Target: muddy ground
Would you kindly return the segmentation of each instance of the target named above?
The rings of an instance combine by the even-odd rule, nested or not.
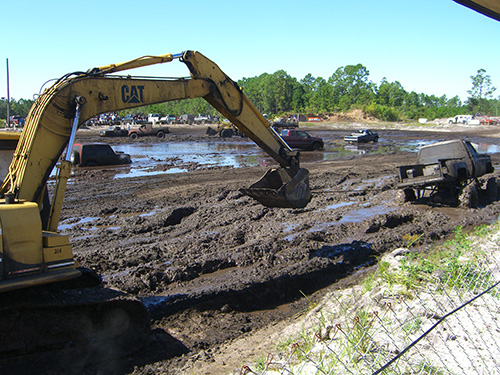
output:
[[[209,374],[238,373],[241,366],[266,353],[265,339],[273,329],[280,329],[302,311],[327,288],[339,282],[355,282],[358,269],[372,266],[378,255],[406,244],[405,235],[422,235],[419,248],[424,249],[430,242],[446,238],[458,226],[468,226],[495,220],[500,214],[500,202],[485,202],[477,209],[404,203],[402,193],[395,189],[397,166],[414,163],[416,154],[390,148],[392,141],[428,139],[438,140],[467,137],[473,141],[497,144],[499,131],[492,127],[473,127],[451,132],[449,128],[416,130],[376,129],[387,142],[387,153],[375,154],[368,152],[337,160],[322,161],[321,151],[303,152],[302,165],[310,171],[310,183],[314,198],[305,209],[266,208],[238,192],[239,188],[248,186],[263,175],[265,167],[236,168],[195,168],[187,173],[116,179],[111,168],[76,168],[68,186],[61,221],[68,224],[63,231],[70,234],[75,255],[81,265],[96,270],[103,278],[106,286],[121,289],[141,298],[148,307],[152,322],[150,343],[131,357],[87,368],[88,373],[145,374]],[[186,139],[206,142],[205,127],[173,128],[164,141],[146,137],[138,142],[173,142]],[[332,126],[313,127],[309,133],[325,138],[326,146],[339,143],[352,126]],[[103,141],[92,130],[78,132],[77,142]],[[493,154],[496,177],[500,176],[500,154]],[[112,144],[128,143],[128,139],[107,139]]]

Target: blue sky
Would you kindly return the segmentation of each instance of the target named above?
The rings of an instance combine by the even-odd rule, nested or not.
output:
[[[70,72],[86,70],[93,67],[130,60],[139,56],[181,52],[185,50],[198,50],[218,64],[233,80],[274,72],[281,69],[299,80],[308,74],[327,79],[341,66],[362,63],[370,73],[369,79],[378,84],[385,76],[390,82],[399,81],[407,91],[452,97],[457,95],[464,101],[472,86],[470,77],[483,67],[497,89],[493,96],[500,96],[500,23],[449,0],[358,0],[260,1],[187,0],[99,1],[91,0],[79,2],[63,0],[0,0],[0,15],[14,21],[3,27],[0,48],[0,98],[7,95],[5,65],[8,57],[10,76],[10,96],[16,99],[33,97],[45,82]],[[131,75],[185,76],[189,74],[184,64],[174,61],[168,64],[131,71]]]

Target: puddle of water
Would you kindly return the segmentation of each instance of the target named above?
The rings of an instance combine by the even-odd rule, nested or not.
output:
[[[342,217],[340,220],[332,222],[320,222],[315,224],[309,231],[313,233],[325,230],[329,227],[341,224],[352,223],[358,223],[368,219],[374,216],[382,214],[386,214],[396,209],[395,207],[390,207],[386,205],[383,204],[360,209],[359,210],[351,211]]]
[[[178,298],[178,297],[182,295],[173,295],[169,296],[149,296],[141,298],[141,301],[146,307],[148,309],[152,307],[160,306]]]
[[[183,173],[188,172],[188,170],[183,168],[171,168],[167,170],[163,171],[153,171],[146,169],[142,169],[140,167],[136,168],[131,168],[130,171],[123,173],[116,174],[114,177],[116,179],[131,177],[140,177],[164,174]]]
[[[342,202],[327,206],[325,209],[327,210],[331,210],[347,206],[354,204],[356,203],[352,201],[349,202]]]
[[[369,218],[377,215],[384,214],[388,213],[396,209],[395,207],[389,207],[385,205],[379,205],[371,207],[361,209],[354,211],[352,211],[342,217],[336,224],[347,223],[352,223],[361,222]]]
[[[117,172],[114,178],[138,177],[162,174],[185,173],[192,169],[194,164],[203,167],[217,166],[238,168],[242,167],[269,166],[276,166],[276,162],[251,140],[217,140],[205,142],[190,141],[186,142],[165,142],[152,144],[134,143],[116,146],[116,150],[131,154],[132,164],[126,167],[113,167]],[[324,151],[302,151],[302,161],[308,162],[321,161],[328,161],[353,157],[364,154],[384,154],[398,152],[417,152],[420,147],[437,141],[424,139],[414,140],[390,140],[381,139],[378,143],[372,144],[347,145],[340,141],[326,141]],[[500,145],[485,143],[478,143],[477,150],[482,153],[500,153]],[[167,166],[164,170],[155,170],[161,164]]]
[[[252,142],[248,141],[228,142],[212,141],[214,142],[172,142],[152,144],[129,144],[120,146],[120,151],[130,154],[133,162],[130,168],[122,173],[116,174],[114,178],[137,177],[162,174],[183,173],[190,171],[184,165],[189,164],[191,170],[193,163],[202,167],[219,166],[228,166],[236,168],[264,165],[269,163],[273,164],[272,159],[262,150]],[[161,163],[166,163],[171,167],[167,169],[159,171],[153,169]]]
[[[86,218],[80,218],[77,222],[69,223],[64,224],[66,223],[64,222],[71,220],[75,220],[73,219],[68,219],[63,221],[59,223],[58,228],[59,231],[61,231],[73,228],[75,225],[89,223],[100,218],[96,217],[84,217]],[[89,230],[93,230],[98,229],[95,227],[93,227]]]
[[[500,146],[495,144],[481,143],[477,144],[473,144],[477,147],[475,147],[478,152],[483,153],[491,154],[500,153]]]

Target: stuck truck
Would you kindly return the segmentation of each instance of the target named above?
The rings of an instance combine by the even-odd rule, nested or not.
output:
[[[412,201],[429,196],[433,202],[443,202],[458,203],[466,207],[474,207],[478,205],[478,194],[479,184],[477,178],[490,173],[494,172],[490,156],[478,153],[469,140],[449,140],[421,147],[418,153],[417,164],[401,166],[399,168],[399,181],[397,188],[404,189],[405,201]],[[486,191],[491,198],[496,198],[498,194],[498,188],[496,184],[496,180],[493,178],[488,180]]]
[[[150,123],[145,123],[147,124],[143,124],[138,128],[131,129],[127,132],[129,137],[134,140],[138,139],[139,137],[148,136],[155,136],[160,139],[164,138],[166,134],[170,133],[168,127],[158,125],[154,125]]]
[[[361,143],[378,142],[379,137],[378,133],[372,131],[368,129],[358,129],[357,131],[345,136],[343,140],[349,143]]]

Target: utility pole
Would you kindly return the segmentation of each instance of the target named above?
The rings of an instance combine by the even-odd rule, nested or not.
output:
[[[6,127],[9,127],[10,123],[10,97],[9,78],[9,67],[8,58],[6,59],[7,77],[7,112]]]

